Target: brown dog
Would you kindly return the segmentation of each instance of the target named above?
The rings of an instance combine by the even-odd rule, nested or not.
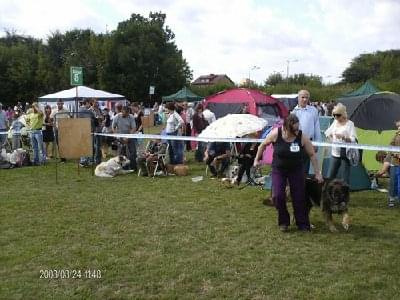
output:
[[[350,193],[350,189],[348,185],[343,181],[338,179],[332,179],[334,180],[327,181],[324,187],[321,206],[324,217],[327,224],[331,232],[338,232],[333,222],[332,213],[342,214],[342,224],[343,228],[347,231],[350,225],[350,218],[348,214],[348,205]]]

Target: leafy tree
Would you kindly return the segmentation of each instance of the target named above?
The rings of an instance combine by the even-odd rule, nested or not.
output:
[[[13,34],[15,33],[6,32],[6,36],[0,39],[0,99],[7,104],[18,101],[31,101],[35,96],[38,90],[38,85],[36,79],[36,73],[38,62],[38,51],[41,41],[30,37],[20,36]]]
[[[150,85],[156,86],[156,93],[159,95],[167,95],[175,92],[187,83],[192,78],[191,71],[186,61],[182,56],[182,52],[178,50],[173,40],[175,36],[170,29],[165,24],[166,14],[158,13],[150,13],[149,18],[145,18],[137,14],[132,14],[129,20],[119,23],[118,27],[110,36],[110,43],[105,56],[104,72],[102,76],[103,85],[112,90],[117,91],[136,101],[146,101]]]
[[[91,29],[75,29],[62,33],[58,31],[51,33],[45,44],[40,40],[19,35],[15,32],[6,32],[6,36],[0,39],[0,100],[6,103],[14,103],[19,100],[30,101],[36,100],[38,96],[70,87],[69,76],[71,66],[82,66],[84,70],[84,84],[95,88],[106,89],[123,94],[130,99],[143,101],[148,98],[149,85],[156,85],[156,98],[172,93],[189,83],[192,78],[192,73],[187,62],[174,42],[174,34],[169,27],[165,25],[166,15],[156,11],[156,13],[150,13],[149,18],[145,18],[137,14],[133,14],[129,20],[121,22],[116,30],[109,34],[95,34]]]
[[[280,83],[283,83],[284,81],[284,80],[283,76],[279,73],[274,72],[274,73],[269,75],[267,79],[265,80],[264,85],[267,86],[274,86]]]
[[[374,53],[362,54],[353,59],[350,65],[342,74],[343,82],[348,83],[359,83],[371,79],[376,79],[383,82],[395,79],[400,79],[400,50],[390,50],[386,51],[378,51]]]
[[[48,39],[48,45],[44,47],[44,56],[43,60],[45,67],[51,74],[46,78],[51,82],[50,86],[54,89],[65,89],[69,87],[69,82],[70,66],[81,66],[84,70],[84,84],[89,86],[96,87],[98,78],[97,74],[98,62],[100,59],[97,55],[97,39],[95,33],[89,29],[83,30],[76,29],[62,34],[58,32],[53,33]],[[53,77],[52,79],[48,77]]]

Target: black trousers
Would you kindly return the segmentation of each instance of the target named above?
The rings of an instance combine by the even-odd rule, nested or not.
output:
[[[254,158],[246,157],[242,157],[244,158],[239,158],[239,169],[238,173],[237,182],[241,182],[244,172],[246,172],[247,180],[249,181],[251,180],[250,171],[252,166],[254,162]]]

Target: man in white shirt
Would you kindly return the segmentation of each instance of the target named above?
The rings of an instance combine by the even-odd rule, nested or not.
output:
[[[175,111],[175,103],[169,102],[165,106],[168,111],[169,115],[166,124],[166,128],[165,130],[167,135],[176,136],[181,136],[183,132],[184,128],[184,122],[180,115]],[[170,164],[183,164],[184,141],[176,140],[169,140],[170,147],[169,148],[169,152]]]
[[[216,118],[214,113],[212,112],[207,108],[203,110],[203,115],[206,120],[208,123],[209,124],[210,124],[215,121],[216,121]]]
[[[298,117],[300,126],[299,129],[302,130],[302,133],[307,135],[311,141],[317,141],[317,142],[321,141],[321,134],[320,127],[318,110],[313,106],[309,105],[310,93],[306,90],[300,90],[298,93],[298,105],[293,109],[293,113]],[[310,165],[310,161],[308,157],[304,157],[304,170],[308,175]]]

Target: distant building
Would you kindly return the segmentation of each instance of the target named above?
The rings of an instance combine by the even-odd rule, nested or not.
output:
[[[234,83],[227,75],[223,74],[210,74],[208,75],[202,75],[192,82],[192,85],[201,87],[202,86],[209,86],[221,84],[232,85],[234,85]]]
[[[248,87],[256,85],[256,82],[252,80],[249,79],[249,78],[245,78],[241,80],[239,84],[240,87]]]

